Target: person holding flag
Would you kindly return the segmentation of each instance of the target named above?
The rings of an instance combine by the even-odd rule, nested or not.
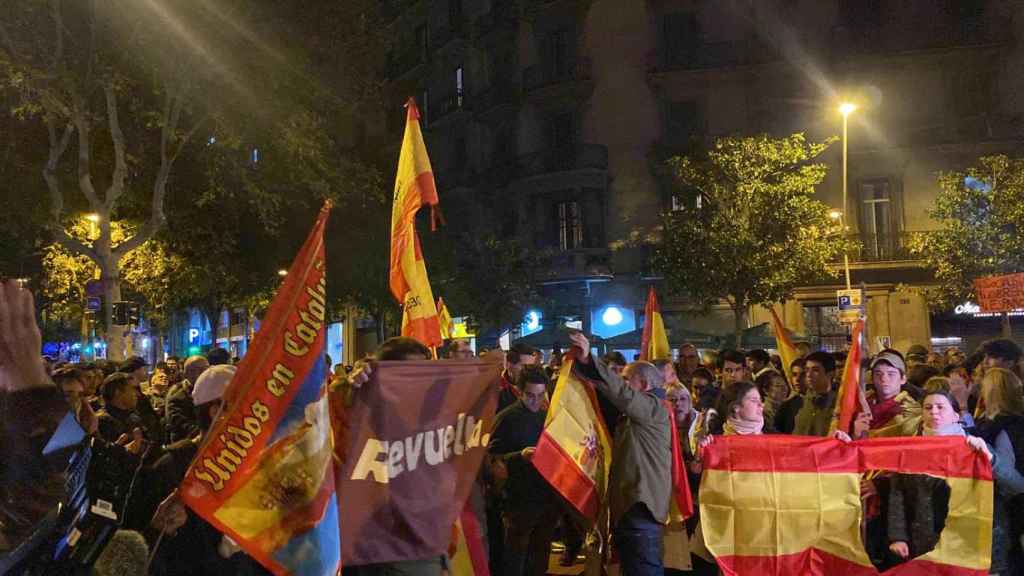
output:
[[[620,376],[611,371],[598,359],[591,357],[589,340],[582,333],[572,332],[570,338],[576,350],[576,365],[583,376],[591,380],[596,389],[626,415],[626,420],[617,427],[609,482],[611,523],[624,574],[632,576],[660,575],[664,573],[662,554],[662,529],[669,518],[673,500],[683,515],[692,515],[692,501],[682,463],[681,450],[674,428],[674,413],[666,405],[661,373],[652,363],[640,361],[629,364]]]

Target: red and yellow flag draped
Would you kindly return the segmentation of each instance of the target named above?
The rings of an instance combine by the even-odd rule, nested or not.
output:
[[[199,516],[236,541],[244,551],[276,575],[333,576],[340,567],[339,503],[336,497],[331,423],[326,392],[325,334],[326,286],[323,236],[330,205],[326,204],[273,300],[261,328],[224,394],[225,406],[199,450],[180,487],[181,499]]]
[[[671,358],[671,351],[668,340],[656,293],[652,285],[649,289],[645,310],[645,322],[642,334],[640,360],[647,361]]]
[[[593,385],[580,377],[573,369],[574,359],[567,354],[547,413],[544,430],[537,444],[533,460],[534,466],[549,483],[554,488],[586,518],[595,522],[606,495],[612,454],[608,433],[602,417]]]
[[[432,227],[436,219],[438,199],[431,166],[419,125],[420,114],[414,100],[410,98],[407,104],[407,121],[397,170],[392,214],[390,268],[389,282],[392,294],[403,306],[402,335],[412,337],[429,347],[439,347],[442,343],[440,324],[415,225],[416,214],[424,204],[431,206]]]
[[[772,328],[775,335],[778,350],[782,360],[784,374],[791,387],[792,393],[799,393],[797,384],[792,378],[790,372],[790,368],[793,362],[799,357],[799,353],[789,337],[780,318],[773,307],[771,308],[772,322]]]
[[[963,437],[943,436],[874,439],[849,443],[819,438],[773,435],[718,437],[703,453],[704,470],[699,499],[704,541],[725,575],[872,575],[878,573],[866,554],[861,534],[862,503],[860,497],[860,479],[865,472],[881,470],[907,474],[921,474],[942,478],[950,487],[949,510],[938,543],[932,551],[886,571],[886,575],[918,576],[939,574],[947,576],[980,576],[987,573],[991,558],[991,524],[993,508],[992,470],[986,458],[970,449]]]
[[[855,324],[852,334],[852,343],[846,359],[832,422],[830,426],[830,433],[840,430],[850,434],[850,427],[858,411],[860,400],[862,396],[861,383],[861,361],[862,353],[861,336],[865,320],[861,319]]]

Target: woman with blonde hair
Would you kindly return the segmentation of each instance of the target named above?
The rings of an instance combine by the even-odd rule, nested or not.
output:
[[[1008,475],[996,476],[996,499],[993,512],[992,555],[991,574],[1008,574],[1024,565],[1021,555],[1021,526],[1012,524],[1024,515],[1024,502],[1020,496],[1024,491],[1024,401],[1020,379],[1012,372],[1004,368],[990,367],[986,371],[981,383],[981,402],[984,410],[977,420],[976,433],[994,448],[996,460],[1004,464],[1013,463]]]

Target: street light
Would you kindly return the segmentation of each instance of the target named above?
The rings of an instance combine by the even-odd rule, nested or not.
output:
[[[279,276],[283,277],[287,276],[288,272],[286,269],[281,269],[277,272]]]
[[[85,219],[89,221],[94,223],[98,223],[99,222],[101,218],[99,214],[97,213],[89,213],[85,215]]]
[[[850,102],[842,102],[839,107],[839,111],[842,116],[843,120],[842,153],[842,211],[840,215],[844,224],[847,207],[848,173],[848,119],[850,114],[857,110],[857,105]],[[847,290],[851,290],[851,284],[848,253],[844,250],[844,266],[846,285]]]

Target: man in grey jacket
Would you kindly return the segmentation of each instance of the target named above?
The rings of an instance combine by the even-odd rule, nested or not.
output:
[[[580,349],[576,364],[582,374],[593,381],[598,391],[620,411],[624,417],[616,428],[609,488],[612,526],[624,573],[633,576],[662,576],[662,527],[668,519],[672,484],[671,469],[672,456],[670,415],[663,401],[665,397],[661,372],[649,362],[634,362],[628,365],[620,377],[598,359],[591,357],[589,340],[581,333],[572,333],[572,344]]]

